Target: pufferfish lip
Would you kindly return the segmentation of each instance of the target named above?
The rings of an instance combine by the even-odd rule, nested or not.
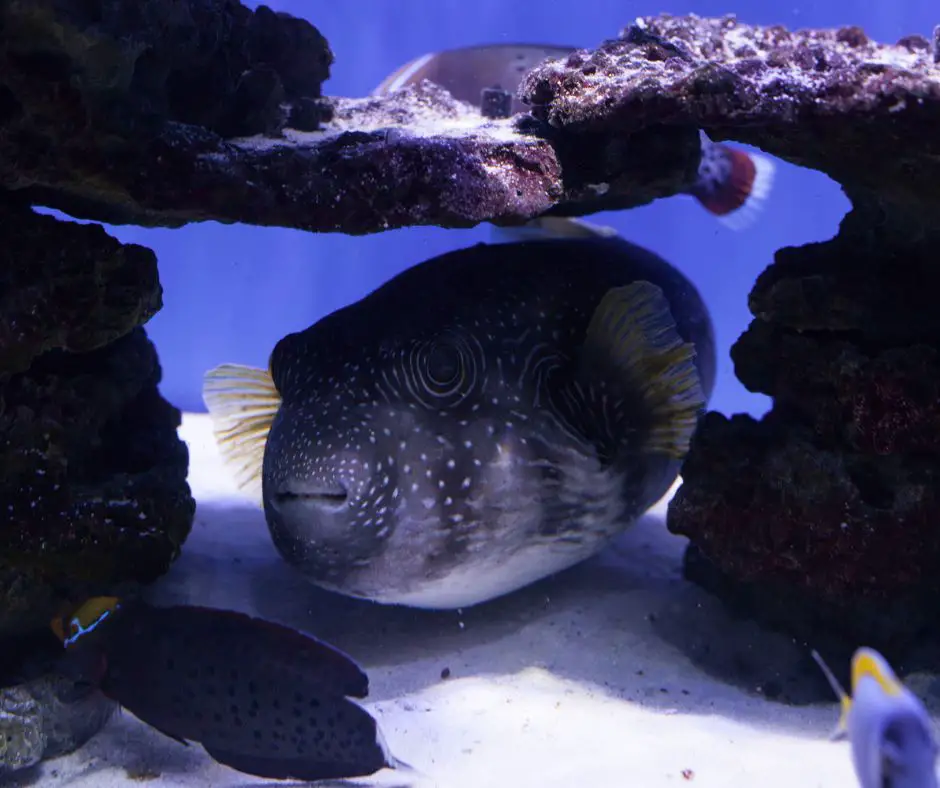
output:
[[[292,508],[299,505],[314,506],[335,509],[342,508],[349,500],[349,491],[342,484],[332,484],[326,485],[295,480],[291,480],[281,484],[272,496],[271,501],[275,508],[280,510]]]

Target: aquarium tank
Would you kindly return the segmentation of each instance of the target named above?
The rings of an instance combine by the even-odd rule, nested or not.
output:
[[[527,788],[701,786],[936,787],[940,692],[940,260],[940,12],[925,0],[768,3],[701,0],[662,3],[367,0],[354,4],[277,0],[0,0],[0,582],[0,787],[345,785]]]

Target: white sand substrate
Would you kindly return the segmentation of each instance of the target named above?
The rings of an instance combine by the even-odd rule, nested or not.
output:
[[[788,666],[806,654],[785,638],[728,616],[721,604],[681,578],[680,563],[685,540],[668,534],[664,526],[665,499],[605,553],[575,568],[502,599],[461,612],[430,612],[380,606],[332,595],[314,587],[279,558],[270,541],[262,512],[238,494],[220,462],[206,415],[185,414],[181,433],[191,449],[190,481],[198,504],[195,524],[181,556],[150,596],[154,603],[191,603],[242,610],[303,629],[342,648],[370,674],[371,692],[366,705],[376,715],[394,754],[422,771],[418,777],[390,771],[340,785],[435,786],[442,788],[650,788],[687,785],[693,788],[834,788],[855,786],[847,745],[826,740],[838,714],[834,704],[794,706],[767,701],[754,691],[762,681],[775,681],[786,690]],[[89,788],[285,785],[252,777],[214,763],[197,743],[184,748],[122,711],[83,750],[3,782],[7,785]]]

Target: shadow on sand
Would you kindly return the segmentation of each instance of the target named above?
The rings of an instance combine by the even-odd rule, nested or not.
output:
[[[151,599],[155,604],[187,603],[237,609],[307,631],[347,652],[370,672],[373,702],[414,692],[446,679],[471,675],[510,674],[538,665],[561,677],[598,686],[615,696],[681,712],[726,713],[739,720],[748,713],[732,695],[712,690],[700,672],[754,696],[789,704],[835,701],[831,691],[805,647],[729,614],[717,600],[681,578],[681,554],[686,541],[668,533],[660,515],[648,514],[602,554],[578,566],[509,595],[463,611],[427,611],[374,604],[327,592],[314,586],[281,559],[271,543],[261,511],[247,504],[202,503],[191,538],[170,573],[152,589]],[[760,714],[762,723],[775,715],[765,709]]]

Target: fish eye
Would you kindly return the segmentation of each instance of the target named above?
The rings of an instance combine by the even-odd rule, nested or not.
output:
[[[406,385],[419,404],[429,408],[447,408],[457,406],[473,393],[482,381],[485,361],[481,347],[474,337],[456,332],[446,332],[428,340],[416,343],[402,353],[403,368],[401,372]]]
[[[426,359],[426,372],[429,382],[438,387],[443,387],[453,385],[461,375],[463,371],[462,357],[458,348],[448,341],[436,341],[428,353]]]

